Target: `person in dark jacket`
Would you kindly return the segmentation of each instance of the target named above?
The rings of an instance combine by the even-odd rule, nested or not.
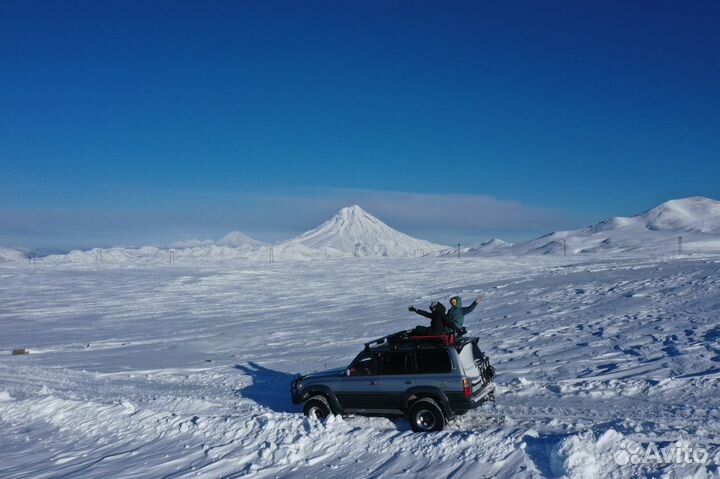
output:
[[[462,300],[460,296],[455,296],[450,299],[451,308],[447,312],[447,317],[450,324],[449,331],[447,327],[446,332],[456,332],[464,327],[464,316],[472,312],[481,300],[480,296],[477,297],[470,306],[464,307],[462,305]]]
[[[430,319],[431,323],[430,327],[422,326],[417,326],[413,332],[414,335],[441,335],[445,333],[447,317],[446,316],[446,309],[442,303],[436,302],[432,302],[430,306],[430,312],[418,309],[413,306],[409,306],[408,310]]]

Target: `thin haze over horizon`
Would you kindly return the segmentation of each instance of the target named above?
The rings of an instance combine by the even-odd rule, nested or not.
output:
[[[517,242],[559,229],[579,228],[613,216],[632,216],[670,199],[692,196],[720,197],[720,94],[720,3],[712,1],[604,3],[566,2],[426,2],[384,1],[352,2],[114,2],[9,1],[0,4],[0,61],[4,66],[0,91],[0,245],[51,248],[160,244],[195,238],[217,239],[234,229],[268,242],[293,237],[324,222],[341,207],[357,204],[400,231],[441,244],[476,243],[495,237]]]

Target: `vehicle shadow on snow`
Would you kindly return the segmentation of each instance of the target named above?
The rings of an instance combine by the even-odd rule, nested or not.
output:
[[[252,400],[260,405],[268,408],[276,412],[298,412],[299,408],[292,403],[290,396],[290,384],[295,376],[291,374],[267,368],[254,362],[249,362],[247,365],[237,364],[234,367],[252,378],[252,384],[235,390],[235,394]]]

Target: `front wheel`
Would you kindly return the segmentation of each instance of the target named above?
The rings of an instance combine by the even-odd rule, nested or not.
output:
[[[416,401],[411,407],[408,415],[410,424],[414,432],[422,432],[441,431],[445,425],[445,417],[441,408],[434,399],[424,398]]]
[[[303,409],[305,416],[312,418],[323,419],[332,414],[330,405],[326,398],[322,396],[317,395],[311,397],[305,401]]]

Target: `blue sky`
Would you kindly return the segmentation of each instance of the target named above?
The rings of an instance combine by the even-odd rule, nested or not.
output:
[[[193,237],[216,237],[236,229],[266,240],[282,239],[309,229],[342,206],[357,203],[405,232],[444,243],[481,241],[495,235],[516,241],[555,229],[580,227],[614,215],[632,215],[671,198],[698,195],[720,198],[720,29],[720,2],[521,2],[320,2],[2,1],[0,11],[0,244],[35,247],[162,243]]]

